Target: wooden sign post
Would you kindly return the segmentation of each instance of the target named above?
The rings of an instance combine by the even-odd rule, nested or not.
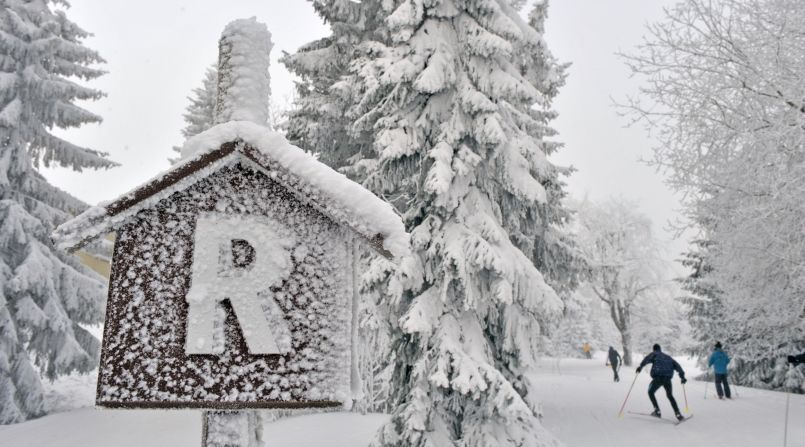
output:
[[[350,406],[355,377],[349,373],[355,360],[352,345],[355,279],[353,259],[356,241],[361,240],[387,258],[407,250],[407,237],[401,221],[388,204],[266,128],[242,118],[267,116],[267,95],[258,108],[248,92],[267,93],[269,33],[253,19],[230,23],[221,40],[219,111],[238,121],[223,122],[185,143],[182,162],[107,205],[95,207],[59,227],[52,236],[59,247],[70,251],[110,232],[116,232],[96,399],[97,405],[108,408],[205,409],[204,446],[261,446],[261,420],[255,409],[294,409]],[[251,57],[256,48],[265,53]]]

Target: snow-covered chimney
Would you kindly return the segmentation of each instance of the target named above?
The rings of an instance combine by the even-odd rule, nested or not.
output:
[[[218,88],[214,123],[219,124],[231,121],[248,121],[263,125],[268,122],[268,101],[270,93],[269,57],[272,46],[271,35],[266,26],[254,17],[247,19],[240,19],[229,23],[225,28],[219,41]]]

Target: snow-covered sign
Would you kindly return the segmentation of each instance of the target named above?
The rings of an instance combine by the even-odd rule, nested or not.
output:
[[[96,403],[105,407],[292,408],[340,405],[349,398],[350,383],[353,276],[353,246],[359,239],[388,257],[401,256],[407,249],[407,234],[390,205],[290,144],[280,135],[254,123],[238,121],[220,124],[186,142],[183,162],[114,201],[94,208],[57,228],[53,239],[62,249],[73,250],[110,231],[116,234]]]

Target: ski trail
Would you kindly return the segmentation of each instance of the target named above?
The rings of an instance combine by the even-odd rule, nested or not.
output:
[[[737,387],[740,398],[732,400],[704,399],[705,383],[690,380],[686,385],[690,414],[696,414],[695,418],[678,425],[660,423],[635,417],[618,418],[618,411],[634,378],[634,368],[622,368],[620,383],[613,382],[611,369],[604,367],[603,352],[593,359],[562,359],[562,376],[548,368],[539,368],[531,375],[535,392],[542,403],[544,414],[543,424],[569,447],[634,447],[641,446],[664,447],[726,445],[733,447],[782,446],[785,414],[785,393]],[[792,394],[789,421],[788,446],[805,445],[805,424],[800,423],[805,417],[805,396]],[[646,392],[651,378],[645,370],[637,379],[625,411],[650,413],[652,409]],[[663,417],[672,417],[673,413],[663,391],[656,394]],[[681,409],[685,406],[682,387],[676,376],[673,382],[674,394]],[[698,374],[693,363],[678,359],[690,378]],[[540,365],[547,366],[551,361],[545,361]]]

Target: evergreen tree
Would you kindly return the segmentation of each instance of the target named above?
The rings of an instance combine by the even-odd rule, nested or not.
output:
[[[86,207],[83,203],[49,184],[35,169],[41,164],[48,166],[53,163],[80,171],[84,168],[106,168],[114,165],[103,153],[75,145],[49,133],[52,127],[67,128],[100,121],[99,117],[75,105],[73,101],[98,99],[103,93],[79,85],[70,79],[91,80],[103,73],[89,65],[103,61],[97,53],[83,46],[80,42],[89,34],[51,7],[64,2],[40,0],[8,0],[0,10],[0,169],[0,423],[13,423],[40,416],[46,411],[40,373],[49,379],[73,371],[87,372],[97,365],[99,341],[79,325],[101,322],[105,287],[100,277],[79,264],[76,259],[56,250],[49,236],[56,225]]]
[[[354,180],[361,182],[375,169],[376,157],[371,142],[371,132],[352,127],[352,123],[357,117],[354,108],[359,95],[355,90],[359,85],[356,75],[350,71],[350,64],[359,57],[368,43],[379,38],[376,31],[384,16],[377,0],[358,2],[350,0],[315,0],[313,4],[314,10],[331,26],[332,34],[303,46],[294,54],[285,54],[280,60],[290,71],[299,77],[293,109],[288,113],[287,136],[290,142],[306,150],[319,154],[320,160],[335,169],[344,173]]]
[[[360,44],[361,53],[350,62],[349,72],[356,76],[356,119],[352,134],[369,134],[378,162],[376,174],[366,177],[365,184],[391,201],[401,212],[412,237],[414,255],[402,260],[386,292],[393,298],[391,322],[395,368],[391,381],[395,410],[375,441],[375,445],[446,446],[552,445],[554,439],[540,426],[538,405],[524,374],[541,348],[541,328],[562,309],[560,299],[535,267],[527,243],[562,240],[550,217],[564,214],[554,195],[561,190],[558,171],[545,157],[556,147],[544,139],[554,134],[548,126],[550,101],[563,73],[545,48],[540,29],[523,21],[507,0],[452,1],[407,0],[382,2],[384,20],[375,31],[378,39]],[[524,240],[511,240],[521,228]],[[537,228],[523,228],[529,218]],[[536,24],[545,15],[532,14]]]
[[[799,382],[786,385],[786,369],[775,367],[775,361],[764,357],[756,358],[748,358],[736,347],[740,347],[745,343],[746,337],[741,326],[745,323],[742,316],[734,314],[727,309],[723,290],[719,287],[717,277],[709,257],[719,255],[713,241],[701,239],[692,242],[693,248],[685,254],[681,264],[692,271],[687,277],[680,279],[683,290],[690,294],[682,298],[688,306],[687,318],[690,325],[693,342],[690,348],[691,352],[699,357],[699,363],[708,374],[713,372],[708,369],[707,361],[716,341],[720,341],[729,351],[732,357],[730,365],[730,378],[734,383],[763,388],[776,388],[786,386],[792,390],[797,390]]]
[[[306,44],[294,54],[286,54],[279,60],[298,77],[293,107],[287,114],[286,135],[290,142],[306,150],[318,154],[319,160],[365,186],[369,177],[376,174],[377,157],[371,142],[371,131],[354,128],[351,123],[358,118],[357,103],[360,99],[358,77],[349,70],[352,62],[363,55],[366,47],[374,40],[380,38],[376,31],[384,16],[378,1],[320,0],[312,1],[315,11],[331,26],[332,35]],[[360,321],[358,358],[363,388],[362,397],[353,408],[360,411],[389,411],[390,348],[388,339],[389,323],[387,318],[388,306],[382,291],[394,266],[371,251],[363,251],[361,263],[364,274],[361,279],[360,298],[361,317]]]
[[[212,127],[214,120],[214,114],[217,97],[217,65],[211,65],[206,71],[201,86],[193,89],[190,96],[187,98],[190,102],[183,116],[186,125],[181,132],[183,137],[187,139],[196,135]],[[181,146],[174,146],[173,149],[179,155],[181,151]],[[178,156],[175,158],[169,159],[171,163],[176,163],[181,158]]]
[[[183,115],[186,125],[181,131],[182,136],[187,139],[207,130],[214,125],[218,83],[218,69],[216,64],[212,64],[207,69],[202,80],[202,85],[193,89],[187,98],[189,102]],[[269,104],[269,121],[267,125],[274,130],[279,130],[281,118],[286,112],[269,98],[267,100]],[[170,163],[175,163],[180,160],[181,146],[174,146],[173,150],[178,155],[174,158],[169,158]]]
[[[682,289],[690,294],[682,299],[688,306],[688,320],[691,326],[691,333],[694,343],[691,347],[692,353],[698,356],[703,361],[710,355],[715,341],[730,342],[725,338],[726,334],[723,322],[726,315],[721,297],[722,292],[712,280],[712,266],[706,261],[711,243],[705,240],[696,240],[692,242],[693,248],[685,254],[681,262],[684,267],[690,269],[691,273],[686,277],[679,280],[682,285]]]
[[[556,327],[551,332],[551,343],[550,354],[555,357],[574,357],[581,358],[583,354],[581,350],[583,343],[589,342],[594,349],[602,349],[606,343],[600,335],[601,331],[596,331],[600,326],[600,322],[596,320],[593,307],[598,304],[597,297],[593,299],[580,291],[568,295],[564,301],[564,308],[561,319],[557,321]]]

